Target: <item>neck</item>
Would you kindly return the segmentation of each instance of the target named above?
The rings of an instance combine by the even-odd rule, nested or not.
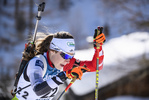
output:
[[[55,67],[53,63],[51,61],[49,57],[49,51],[47,51],[47,57],[48,63],[53,69]]]

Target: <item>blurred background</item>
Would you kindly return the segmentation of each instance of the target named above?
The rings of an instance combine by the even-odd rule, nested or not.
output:
[[[0,65],[0,100],[10,100],[11,97],[10,92],[13,87],[15,74],[18,70],[25,44],[28,42],[28,38],[33,35],[35,26],[38,6],[37,5],[43,2],[46,3],[44,12],[42,14],[42,19],[39,21],[38,32],[50,33],[54,33],[60,31],[68,31],[73,35],[76,42],[76,53],[75,57],[81,60],[91,60],[94,53],[92,41],[92,37],[94,33],[94,29],[98,26],[103,26],[106,37],[106,42],[103,47],[104,53],[105,54],[103,70],[100,71],[99,76],[99,99],[104,100],[149,100],[149,0],[0,0]],[[95,72],[84,74],[84,75],[81,81],[77,81],[70,89],[65,95],[62,99],[65,100],[94,100],[95,78]],[[64,90],[69,81],[66,84],[62,85],[59,93],[57,96]]]

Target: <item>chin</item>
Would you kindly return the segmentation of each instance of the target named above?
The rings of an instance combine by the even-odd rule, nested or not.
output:
[[[59,68],[57,69],[62,71],[63,69],[64,68]]]
[[[55,67],[56,69],[61,70],[64,68],[61,66],[57,66],[59,67]]]

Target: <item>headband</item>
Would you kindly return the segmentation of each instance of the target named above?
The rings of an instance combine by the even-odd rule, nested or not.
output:
[[[71,38],[67,39],[53,38],[50,44],[50,49],[58,51],[61,51],[65,53],[75,53],[75,44],[74,39],[69,39]]]

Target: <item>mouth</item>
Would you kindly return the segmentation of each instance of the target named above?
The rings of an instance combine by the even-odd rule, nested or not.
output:
[[[62,67],[64,67],[64,65],[62,64],[59,65]]]

